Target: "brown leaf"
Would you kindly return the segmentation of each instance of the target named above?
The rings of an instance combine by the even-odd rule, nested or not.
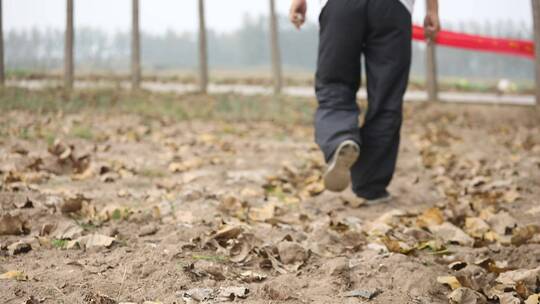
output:
[[[511,239],[511,243],[516,246],[520,246],[526,243],[534,237],[535,235],[540,233],[540,226],[536,225],[527,225],[529,226],[521,227],[514,229],[513,234]]]
[[[535,294],[530,296],[529,296],[525,302],[525,304],[539,304],[540,302],[540,294]]]
[[[437,277],[437,282],[441,284],[447,285],[453,290],[460,288],[462,286],[458,279],[454,276],[441,276]]]
[[[225,226],[216,232],[211,235],[210,234],[209,241],[214,240],[223,245],[223,244],[227,242],[228,240],[237,238],[244,230],[242,227],[238,226],[231,226],[225,225]]]
[[[274,218],[275,216],[276,209],[276,205],[273,203],[267,203],[263,206],[258,208],[250,208],[248,214],[250,220],[258,222],[265,222],[270,220]]]
[[[411,253],[414,249],[413,247],[409,246],[405,243],[397,240],[392,239],[387,236],[381,238],[382,243],[383,243],[390,252],[398,253],[403,254],[407,254]]]
[[[28,276],[21,271],[9,271],[2,274],[0,274],[0,280],[9,280],[26,281],[28,280]]]
[[[71,247],[76,243],[86,248],[86,249],[95,248],[107,248],[111,246],[114,242],[115,240],[116,239],[111,237],[103,235],[97,234],[91,234],[93,235],[89,235],[81,237],[75,240],[70,242],[67,247],[68,249]]]
[[[427,228],[431,226],[438,225],[442,224],[444,221],[444,217],[441,210],[438,208],[430,208],[423,212],[417,219],[417,226],[421,228]]]
[[[483,238],[485,233],[487,233],[490,229],[489,225],[483,220],[481,218],[477,217],[470,217],[465,219],[465,226],[464,228],[466,233],[475,238]]]
[[[460,229],[452,224],[447,222],[443,223],[444,224],[429,227],[430,231],[440,238],[446,242],[450,243],[454,243],[465,246],[472,247],[474,244],[474,239],[472,238]]]
[[[251,271],[245,271],[240,274],[240,279],[241,277],[242,281],[249,283],[256,282],[261,282],[263,281],[268,277],[264,274]]]
[[[461,287],[453,291],[448,297],[450,304],[483,304],[487,303],[485,296],[469,288]]]

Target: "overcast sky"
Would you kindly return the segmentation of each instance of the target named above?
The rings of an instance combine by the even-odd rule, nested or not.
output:
[[[476,20],[480,22],[503,20],[523,21],[531,27],[532,21],[530,0],[441,0],[441,13],[442,19],[454,22]],[[158,33],[170,29],[177,31],[191,31],[197,28],[196,0],[141,0],[141,26],[144,31]],[[23,29],[33,27],[63,28],[65,17],[65,0],[4,0],[4,26],[6,30],[15,29]],[[103,29],[112,32],[130,29],[130,6],[131,0],[75,0],[76,26],[89,26]],[[268,0],[207,0],[207,19],[208,27],[221,32],[226,32],[234,30],[242,24],[243,16],[250,14],[255,16],[268,13]],[[319,8],[319,0],[310,0],[308,19],[316,20]],[[414,17],[417,23],[421,20],[424,9],[423,0],[417,0]],[[279,13],[286,14],[290,0],[276,0]]]

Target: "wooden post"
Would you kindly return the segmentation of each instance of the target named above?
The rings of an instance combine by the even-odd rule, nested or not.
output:
[[[282,78],[281,55],[280,50],[278,28],[278,23],[276,14],[275,9],[275,0],[269,0],[270,8],[270,38],[271,50],[272,66],[273,76],[274,92],[276,95],[281,93],[283,81]]]
[[[536,105],[538,110],[540,110],[540,0],[532,0],[533,16],[534,28],[535,50],[535,61],[536,83],[535,87],[536,97]]]
[[[5,75],[4,56],[4,48],[3,27],[3,5],[2,0],[0,0],[0,87],[4,87],[5,83]]]
[[[64,85],[67,90],[71,90],[73,88],[74,76],[74,59],[73,55],[74,45],[74,15],[73,17],[74,9],[74,5],[73,0],[66,0],[66,22],[65,39],[64,62]]]
[[[426,87],[428,95],[428,101],[438,101],[438,81],[437,76],[436,53],[436,43],[433,41],[426,41]],[[428,8],[428,4],[429,0],[426,0],[426,9]]]
[[[205,17],[204,0],[198,0],[199,22],[199,77],[200,93],[207,93],[208,81],[208,60],[207,45],[206,30]]]
[[[426,87],[428,95],[428,101],[438,101],[438,82],[437,77],[436,54],[436,43],[432,41],[427,41],[426,50]]]
[[[132,43],[131,50],[132,54],[131,71],[132,89],[136,90],[140,89],[141,77],[141,62],[140,37],[139,14],[139,0],[132,0]]]

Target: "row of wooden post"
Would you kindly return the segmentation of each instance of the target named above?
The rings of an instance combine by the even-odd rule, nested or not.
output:
[[[269,18],[271,57],[272,62],[273,88],[275,94],[280,94],[283,84],[281,59],[278,30],[278,24],[275,6],[275,0],[269,0]],[[66,0],[66,20],[64,66],[64,84],[66,89],[72,90],[74,81],[74,0]],[[132,0],[132,31],[131,48],[132,52],[131,65],[131,80],[132,88],[136,90],[140,88],[141,82],[141,48],[139,14],[140,16],[139,0]],[[206,94],[209,82],[208,67],[208,58],[205,13],[205,0],[197,0],[199,16],[199,90]],[[436,45],[428,42],[426,50],[426,85],[429,100],[433,101],[438,100],[438,93],[436,59]],[[540,109],[540,0],[531,0],[532,4],[534,31],[534,37],[536,44],[536,62],[535,66],[536,78],[536,95],[537,105]],[[3,0],[0,0],[0,85],[5,86],[3,21]]]

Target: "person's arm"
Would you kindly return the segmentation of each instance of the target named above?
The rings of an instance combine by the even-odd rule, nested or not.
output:
[[[306,19],[307,4],[307,0],[292,0],[292,1],[289,14],[289,18],[290,20],[296,27],[298,30],[303,25]]]
[[[441,27],[440,25],[438,0],[427,0],[427,11],[424,23],[425,35],[428,40],[434,40],[439,32]]]

